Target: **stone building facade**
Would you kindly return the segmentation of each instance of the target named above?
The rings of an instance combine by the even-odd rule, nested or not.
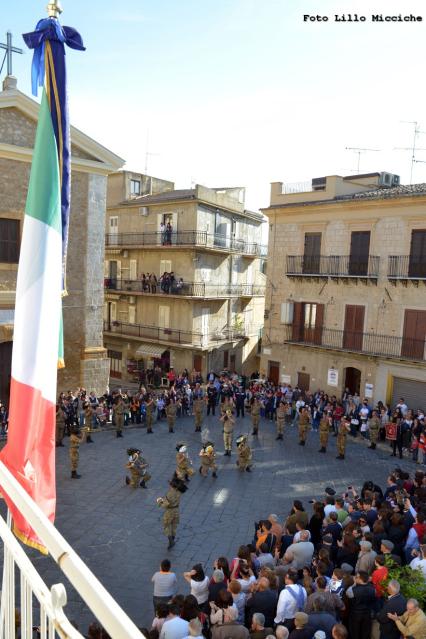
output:
[[[392,402],[402,395],[413,404],[426,406],[426,367],[425,363],[426,307],[426,184],[401,186],[397,177],[384,172],[344,177],[336,176],[314,179],[307,189],[295,191],[281,183],[272,183],[270,206],[264,210],[270,221],[268,276],[266,297],[265,324],[261,366],[262,371],[274,379],[314,390],[321,388],[329,393],[340,395],[345,388],[376,400]]]
[[[63,299],[64,321],[65,368],[58,374],[58,389],[74,389],[81,386],[103,393],[109,377],[109,361],[103,343],[102,309],[104,300],[103,281],[104,239],[107,175],[121,167],[124,161],[72,126],[72,188],[67,273],[67,296]],[[0,330],[0,398],[4,401],[8,393],[10,369],[11,342],[13,335],[13,315],[20,240],[38,113],[38,104],[16,89],[16,78],[7,77],[0,95]]]
[[[111,375],[122,379],[137,378],[137,369],[147,370],[158,364],[165,372],[171,366],[178,370],[195,368],[205,374],[209,370],[221,370],[225,367],[253,372],[258,366],[259,333],[263,325],[266,247],[262,245],[262,226],[265,221],[263,215],[246,210],[244,204],[245,189],[211,189],[198,185],[194,189],[176,190],[172,183],[129,172],[109,176],[108,183],[105,271],[106,301],[104,314],[105,326],[105,343],[112,361]],[[143,275],[154,273],[158,281],[164,272],[174,272],[174,285],[166,292],[158,283],[154,294],[150,285],[143,287]]]

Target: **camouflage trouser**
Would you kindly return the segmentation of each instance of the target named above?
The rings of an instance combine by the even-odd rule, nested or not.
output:
[[[176,476],[183,481],[185,481],[187,477],[191,477],[194,473],[194,471],[190,465],[188,464],[189,465],[185,465],[177,466],[176,471]]]
[[[124,424],[124,415],[116,415],[115,418],[115,423],[116,429],[119,433],[120,432],[123,430]]]
[[[240,471],[245,471],[247,467],[251,466],[251,458],[244,455],[239,455],[237,461],[237,465]]]
[[[63,438],[64,436],[65,424],[63,423],[56,423],[55,438],[57,444],[62,443]]]
[[[172,536],[173,538],[176,534],[177,528],[179,521],[179,511],[177,507],[172,509],[167,509],[163,516],[163,528],[164,532],[167,537]]]
[[[152,430],[153,418],[151,411],[149,414],[147,411],[146,416],[146,422],[147,428],[148,430]]]
[[[252,415],[252,421],[253,431],[256,432],[258,431],[260,420],[260,415]]]
[[[369,431],[369,435],[371,443],[377,444],[378,439],[378,435],[379,431],[375,429],[371,429],[370,427]]]
[[[207,462],[202,461],[201,464],[201,473],[204,477],[208,475],[209,470],[212,470],[212,472],[216,472],[217,470],[217,465],[213,462],[215,461],[206,463]]]
[[[328,436],[328,432],[322,432],[320,431],[319,435],[320,443],[321,447],[327,447],[328,440],[329,434]]]
[[[69,450],[71,465],[71,470],[73,471],[77,471],[78,467],[79,457],[79,451],[77,447],[71,447]]]
[[[284,426],[285,422],[284,418],[277,418],[277,434],[282,435],[284,432]]]
[[[346,441],[346,436],[337,435],[337,448],[338,454],[343,456],[345,455]]]
[[[233,433],[231,432],[224,432],[223,435],[224,440],[224,444],[225,450],[231,450],[232,446]]]
[[[197,428],[201,428],[203,421],[203,415],[202,411],[195,411],[194,415],[195,423],[195,427]]]
[[[300,441],[306,441],[307,435],[307,426],[305,425],[300,425],[299,423],[299,437]]]
[[[170,432],[174,429],[175,423],[175,417],[173,416],[168,416],[167,419],[168,427]]]

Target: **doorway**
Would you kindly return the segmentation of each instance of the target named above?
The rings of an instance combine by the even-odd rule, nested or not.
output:
[[[352,367],[348,367],[345,369],[344,388],[348,388],[351,395],[355,393],[360,394],[361,378],[361,372],[359,369]]]
[[[297,385],[300,390],[305,391],[309,391],[310,381],[310,375],[306,373],[302,372],[298,372],[298,378]]]
[[[268,377],[273,384],[278,385],[279,381],[279,379],[280,363],[275,361],[269,361],[268,364]]]
[[[202,371],[202,355],[196,354],[194,354],[193,357],[193,368],[199,373],[203,372]]]
[[[109,272],[110,288],[113,289],[117,289],[117,288],[118,266],[117,261],[113,260],[109,262]]]

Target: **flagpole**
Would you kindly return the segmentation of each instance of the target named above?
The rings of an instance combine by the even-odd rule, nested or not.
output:
[[[47,12],[49,17],[55,18],[57,19],[63,11],[59,0],[50,0],[47,6]]]

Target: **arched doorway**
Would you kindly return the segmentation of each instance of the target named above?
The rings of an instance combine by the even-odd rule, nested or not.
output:
[[[352,367],[348,367],[345,369],[344,380],[344,388],[348,388],[350,393],[353,395],[355,393],[360,394],[361,378],[361,372],[359,369]]]

